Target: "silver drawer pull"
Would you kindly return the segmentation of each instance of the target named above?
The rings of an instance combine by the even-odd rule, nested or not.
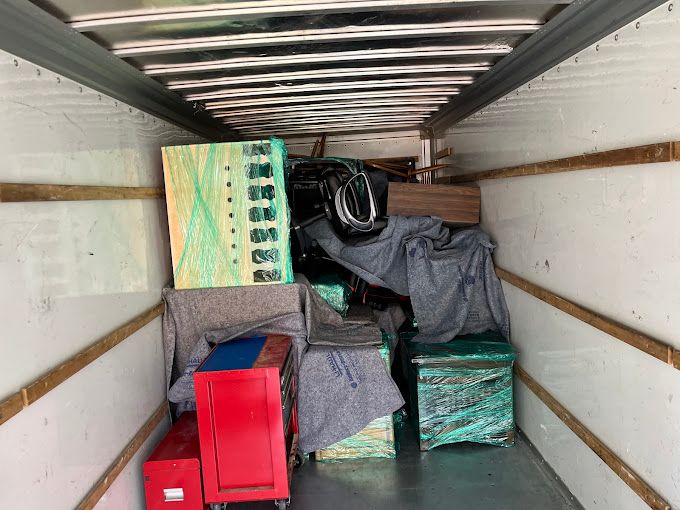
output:
[[[183,488],[169,488],[167,489],[163,489],[164,494],[166,502],[177,501],[184,501],[184,493]]]

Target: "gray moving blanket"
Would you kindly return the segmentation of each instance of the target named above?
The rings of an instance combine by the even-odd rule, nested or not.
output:
[[[329,222],[323,219],[305,227],[305,232],[313,239],[335,260],[368,282],[388,288],[400,294],[410,296],[419,331],[414,341],[432,343],[451,341],[457,335],[495,330],[509,340],[509,316],[500,282],[495,273],[491,253],[495,247],[486,233],[477,227],[451,231],[437,218],[392,216],[383,230],[376,237],[345,241],[338,238]]]
[[[389,374],[375,346],[381,343],[380,331],[375,323],[365,320],[345,321],[312,289],[303,277],[294,284],[229,288],[184,290],[164,289],[163,298],[166,304],[163,326],[169,400],[178,404],[180,410],[193,408],[195,404],[192,373],[211,350],[211,344],[258,333],[282,333],[292,337],[295,346],[299,380],[298,405],[301,451],[310,452],[325,447],[356,433],[374,419],[389,414],[403,405],[401,394]]]

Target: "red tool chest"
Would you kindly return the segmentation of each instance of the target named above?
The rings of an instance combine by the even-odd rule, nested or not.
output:
[[[280,509],[288,505],[290,480],[297,447],[297,426],[293,351],[290,337],[279,335],[237,339],[217,345],[194,374],[205,502],[212,504],[260,500],[276,500]]]
[[[205,506],[203,500],[201,482],[199,438],[196,413],[190,412],[184,412],[144,464],[143,468],[146,503],[147,510],[203,510]]]

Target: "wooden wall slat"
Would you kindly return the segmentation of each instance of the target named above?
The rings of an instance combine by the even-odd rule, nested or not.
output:
[[[452,148],[448,147],[436,152],[435,157],[434,156],[435,161],[441,159],[452,156],[454,152]]]
[[[20,412],[24,407],[24,401],[21,392],[16,393],[11,395],[0,402],[0,425],[1,425],[8,420]]]
[[[621,166],[680,161],[680,142],[672,141],[593,153],[530,164],[484,171],[468,174],[441,177],[435,181],[439,184],[455,184],[483,180],[535,175]]]
[[[107,200],[141,199],[158,198],[165,197],[164,189],[160,187],[133,187],[99,186],[63,185],[41,184],[9,183],[0,183],[0,202],[62,201]]]
[[[112,332],[50,371],[32,383],[22,390],[26,404],[30,405],[70,377],[111,349],[138,330],[163,313],[165,304],[161,302],[133,319],[121,327]]]
[[[411,170],[409,173],[409,176],[418,175],[424,173],[430,172],[446,168],[450,166],[449,164],[436,164],[431,166],[423,168]]]
[[[0,425],[40,398],[76,373],[111,349],[163,313],[165,304],[161,302],[150,309],[137,316],[125,324],[58,366],[54,368],[16,393],[0,402]]]
[[[581,306],[536,285],[500,267],[496,267],[496,272],[499,278],[570,315],[658,359],[663,362],[680,369],[680,353],[671,346]]]
[[[658,510],[671,510],[670,505],[611,450],[589,430],[571,413],[563,406],[520,366],[515,364],[514,371],[521,381],[562,421],[635,492],[649,507]]]
[[[165,417],[169,416],[168,403],[164,401],[142,427],[101,477],[76,508],[76,510],[89,510],[93,509],[135,454]]]

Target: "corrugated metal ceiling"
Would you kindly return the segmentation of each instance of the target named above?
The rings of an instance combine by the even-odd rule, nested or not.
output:
[[[431,116],[569,4],[570,0],[468,0],[448,1],[426,0],[348,0],[335,2],[278,0],[209,2],[202,0],[38,0],[34,3],[112,52],[246,137],[415,128]]]

